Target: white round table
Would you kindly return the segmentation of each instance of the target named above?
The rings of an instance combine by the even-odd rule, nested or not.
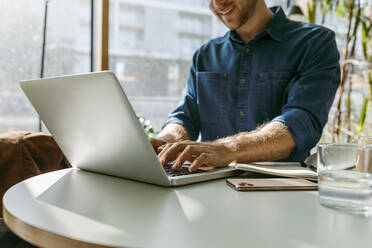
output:
[[[218,180],[173,188],[166,188],[88,172],[76,169],[66,169],[30,178],[14,186],[7,191],[3,199],[4,220],[11,230],[30,243],[43,247],[198,247],[238,247],[286,247],[306,248],[319,247],[335,248],[348,247],[372,247],[372,218],[364,215],[354,215],[326,208],[318,204],[318,195],[316,191],[236,192],[225,184],[225,180]]]

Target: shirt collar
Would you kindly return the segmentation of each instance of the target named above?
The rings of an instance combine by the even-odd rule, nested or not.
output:
[[[286,16],[283,10],[280,6],[275,6],[270,8],[270,9],[274,14],[274,15],[263,32],[265,32],[273,39],[279,42],[281,41],[282,37],[282,31],[281,31],[284,24],[287,20]],[[232,40],[240,43],[244,43],[240,38],[234,29],[229,31],[229,36]]]
[[[270,36],[273,39],[279,42],[282,40],[282,29],[287,20],[286,16],[283,10],[280,6],[275,6],[270,8],[270,9],[274,14],[274,15],[267,26],[265,30]]]

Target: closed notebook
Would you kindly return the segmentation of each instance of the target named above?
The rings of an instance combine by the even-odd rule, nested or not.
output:
[[[238,191],[267,191],[290,190],[315,190],[318,188],[316,183],[308,181],[304,179],[284,178],[233,178],[226,180],[227,185]]]

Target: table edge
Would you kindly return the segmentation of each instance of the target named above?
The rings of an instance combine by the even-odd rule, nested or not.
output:
[[[82,241],[69,238],[53,233],[43,230],[33,226],[26,223],[14,216],[3,206],[2,212],[4,221],[8,228],[18,236],[30,243],[39,247],[49,247],[62,248],[66,247],[77,248],[86,247],[101,248],[113,248],[113,246],[109,246],[99,245],[92,243]]]

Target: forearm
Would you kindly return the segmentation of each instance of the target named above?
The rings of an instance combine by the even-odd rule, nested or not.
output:
[[[157,138],[166,141],[167,143],[171,143],[179,141],[188,140],[190,140],[190,137],[186,129],[181,125],[173,123],[169,123],[171,124],[166,125],[163,129],[158,135]]]
[[[285,125],[280,122],[273,121],[251,132],[244,132],[239,134],[214,141],[214,142],[225,145],[230,152],[232,161],[244,163],[256,161],[273,161],[287,158],[292,152],[295,149],[296,145],[295,141]]]

